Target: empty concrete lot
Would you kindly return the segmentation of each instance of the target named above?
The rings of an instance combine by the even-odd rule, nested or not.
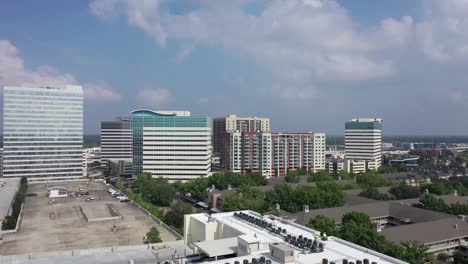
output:
[[[28,192],[38,193],[36,197],[26,197],[20,228],[18,233],[6,234],[3,239],[3,244],[0,244],[0,254],[5,255],[90,248],[142,244],[144,235],[153,226],[158,227],[163,241],[174,241],[176,237],[160,226],[150,217],[129,203],[122,203],[112,198],[107,191],[108,187],[103,182],[68,182],[70,183],[46,184],[29,184]],[[53,187],[62,187],[72,191],[90,192],[89,196],[54,198],[51,205],[46,191]],[[111,204],[118,212],[122,216],[122,220],[116,220],[93,222],[87,222],[80,208],[85,208],[89,213],[100,217],[109,215],[107,204]],[[86,197],[94,197],[95,201],[85,202]],[[112,231],[115,225],[117,231]]]

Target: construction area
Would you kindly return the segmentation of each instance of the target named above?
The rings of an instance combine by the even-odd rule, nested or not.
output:
[[[143,244],[143,240],[146,233],[152,226],[158,228],[162,241],[176,241],[178,237],[161,225],[151,216],[129,201],[122,202],[112,197],[108,191],[109,186],[102,182],[85,181],[79,182],[48,183],[30,184],[28,188],[28,194],[25,200],[20,227],[17,233],[4,234],[0,249],[0,255],[26,254],[42,252],[97,248],[117,246],[138,245]],[[52,190],[59,190],[60,196],[57,192],[57,197],[51,198]],[[60,195],[67,192],[69,195]]]

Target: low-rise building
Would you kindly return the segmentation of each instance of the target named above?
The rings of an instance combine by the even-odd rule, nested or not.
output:
[[[345,169],[345,163],[346,161],[342,159],[341,160],[331,159],[326,161],[326,171],[331,174],[336,170],[336,172],[344,171]]]
[[[302,225],[308,224],[311,219],[319,215],[323,215],[334,219],[338,225],[346,213],[353,212],[361,212],[367,214],[374,224],[376,229],[389,240],[397,243],[405,241],[418,241],[429,247],[428,252],[436,254],[443,253],[452,253],[457,250],[462,246],[468,245],[468,219],[466,218],[428,210],[414,206],[419,202],[419,198],[394,201],[371,201],[366,203],[342,207],[310,210],[306,210],[296,214],[288,215],[288,219]],[[445,195],[438,197],[448,204],[467,204],[466,197],[451,195]]]
[[[196,249],[200,257],[184,263],[206,263],[221,264],[254,263],[277,264],[289,263],[293,264],[306,263],[310,264],[331,263],[348,263],[360,261],[364,263],[394,264],[407,263],[380,253],[332,236],[325,239],[320,239],[320,232],[272,215],[262,215],[252,211],[241,211],[237,212],[221,213],[211,215],[205,214],[196,214],[186,215],[184,219],[184,240],[187,245]]]
[[[107,162],[108,170],[110,174],[110,176],[115,177],[132,177],[132,159],[108,159]]]

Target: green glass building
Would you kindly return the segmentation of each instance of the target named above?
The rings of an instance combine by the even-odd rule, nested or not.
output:
[[[147,172],[151,173],[153,177],[162,177],[171,180],[188,180],[210,175],[211,171],[211,156],[212,152],[211,139],[211,121],[209,117],[205,116],[191,116],[189,111],[163,111],[137,110],[132,112],[133,118],[132,126],[133,134],[133,177],[139,176],[142,172]]]

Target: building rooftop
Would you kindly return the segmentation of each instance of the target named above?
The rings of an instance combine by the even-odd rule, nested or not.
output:
[[[0,221],[3,221],[4,219],[8,214],[12,205],[13,201],[13,200],[18,189],[19,188],[20,178],[2,178],[0,181],[0,187]]]
[[[198,239],[205,236],[205,240],[210,242],[202,242],[204,246],[210,244],[214,249],[203,249],[211,253],[218,252],[222,255],[215,256],[211,254],[204,259],[195,261],[199,263],[210,263],[217,264],[234,263],[238,260],[241,264],[246,258],[249,262],[254,258],[262,258],[272,264],[287,263],[295,263],[320,264],[324,258],[331,262],[340,263],[345,259],[352,261],[368,259],[370,263],[375,262],[381,264],[390,263],[395,264],[404,262],[374,251],[340,239],[335,237],[329,237],[326,241],[319,239],[319,232],[283,219],[269,215],[264,216],[252,211],[241,211],[209,215],[205,214],[197,214],[187,215],[185,219],[185,240],[187,244],[200,245]],[[292,261],[283,261],[269,248],[272,246],[286,254],[292,250]],[[248,246],[255,243],[254,247],[245,246],[245,242]],[[292,237],[298,242],[293,242]],[[239,243],[234,243],[237,238]]]
[[[460,239],[468,237],[468,224],[466,220],[459,219],[454,216],[447,218],[440,219],[433,221],[429,221],[417,224],[404,225],[388,228],[384,228],[381,233],[388,239],[395,242],[408,241],[416,240],[423,243],[434,243],[447,240]]]

